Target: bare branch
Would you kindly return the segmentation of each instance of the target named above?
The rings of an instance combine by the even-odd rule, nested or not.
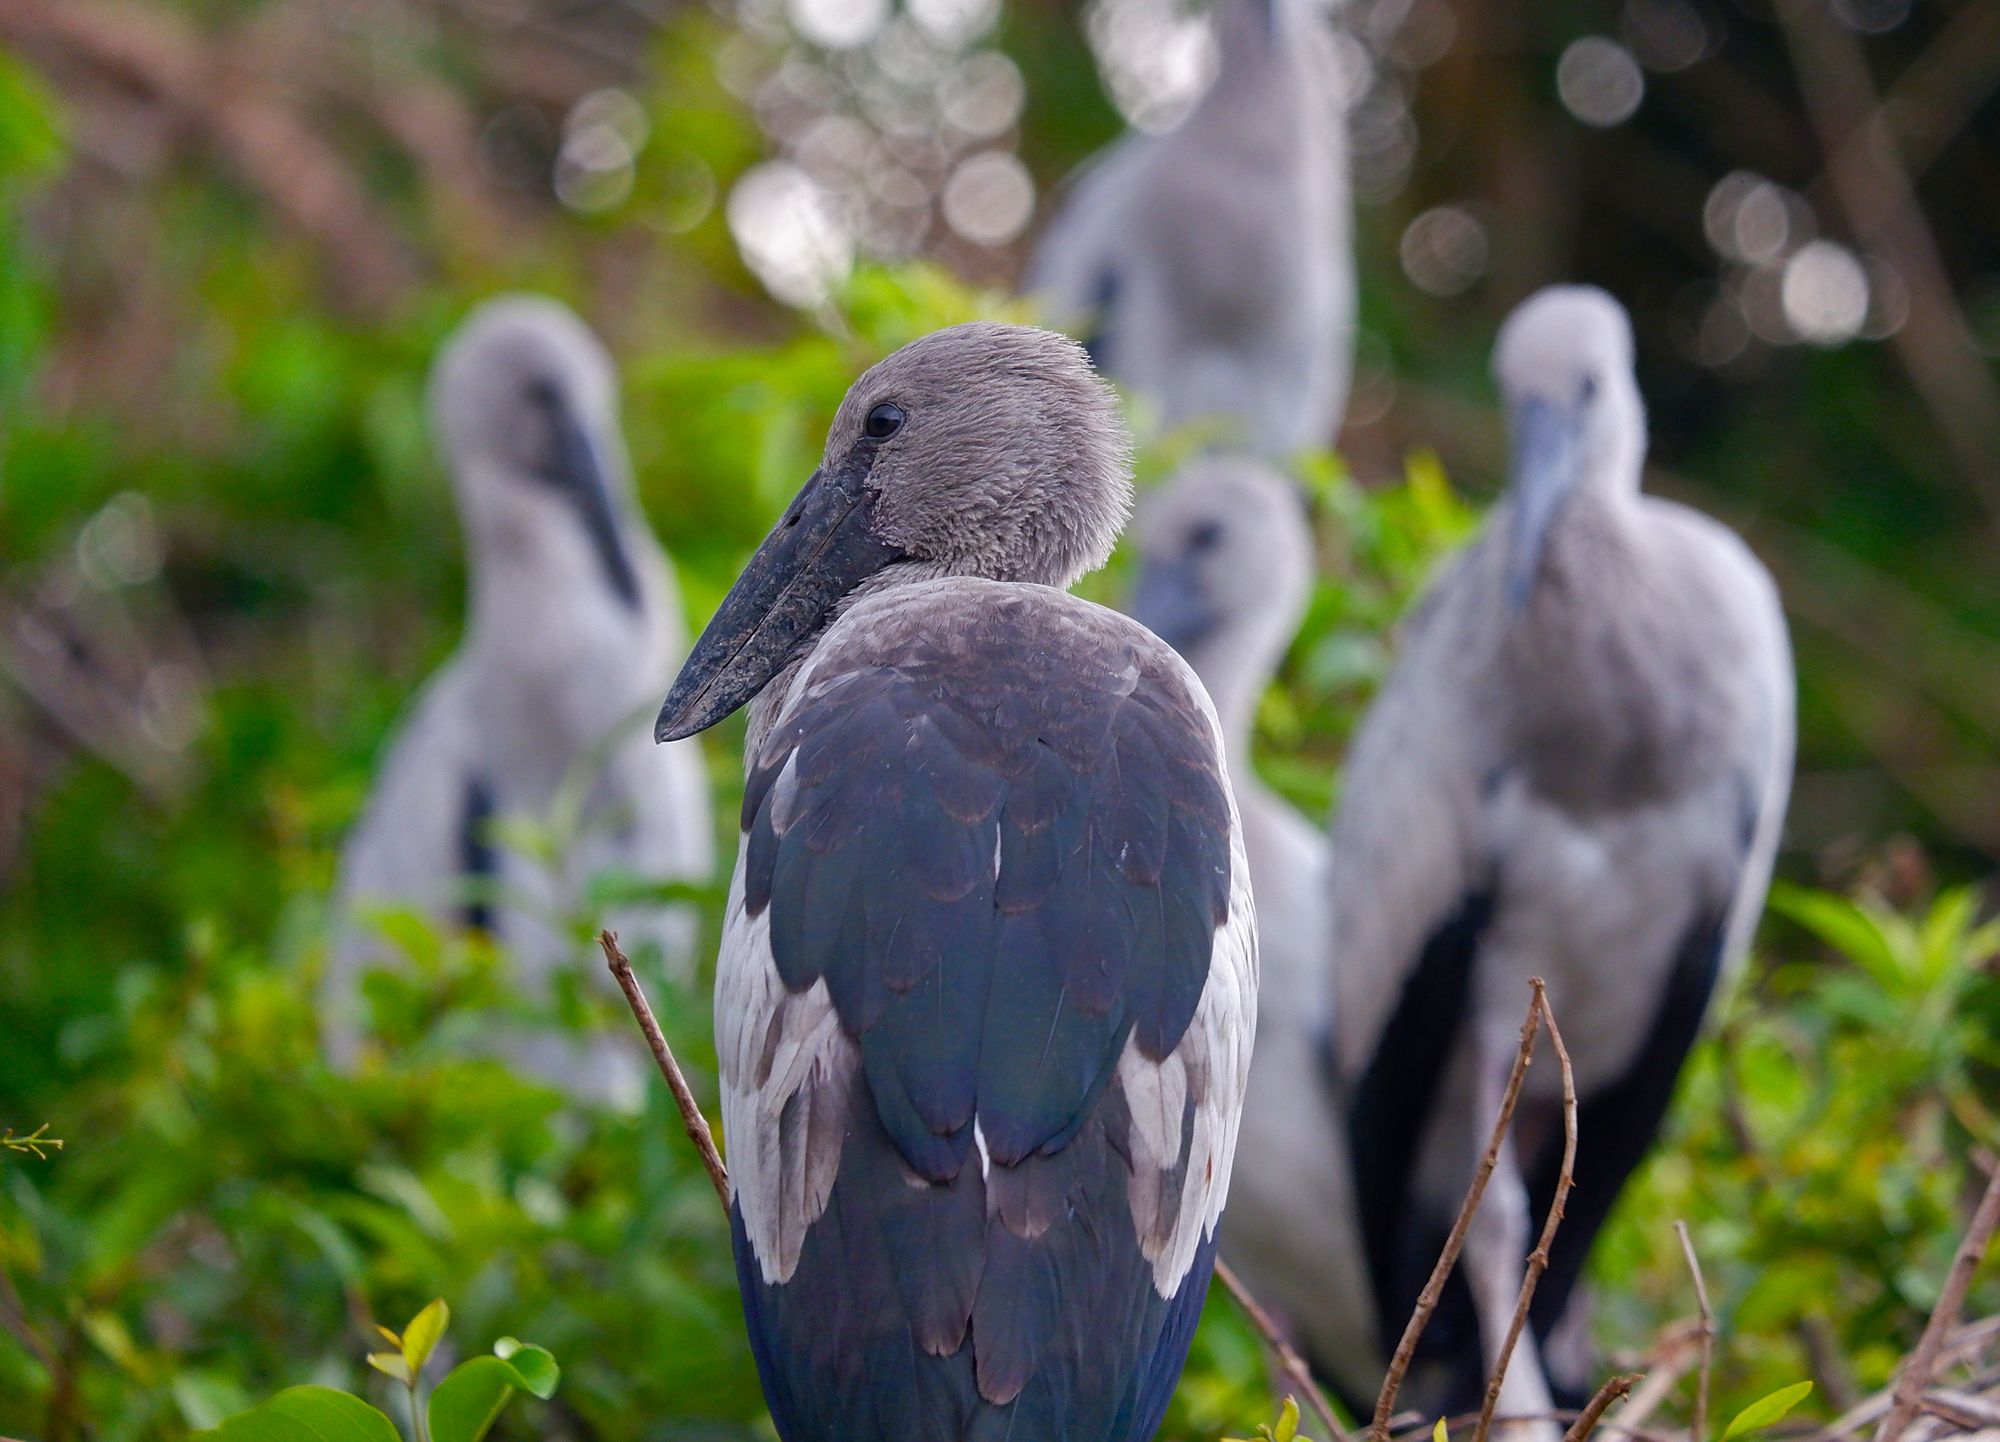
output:
[[[624,994],[658,1066],[675,1099],[688,1134],[697,1149],[727,1217],[731,1203],[727,1172],[708,1124],[677,1063],[623,951],[619,948],[615,934],[602,929],[597,938],[613,975]]]
[[[1348,1442],[1348,1435],[1338,1420],[1330,1402],[1312,1375],[1308,1366],[1291,1345],[1275,1322],[1226,1262],[1218,1259],[1215,1264],[1215,1276],[1242,1309],[1277,1357],[1281,1368],[1301,1391],[1335,1442]]]
[[[1974,1276],[2000,1224],[2000,1169],[1996,1169],[1961,1241],[1936,1304],[1917,1345],[1899,1370],[1890,1410],[1875,1435],[1875,1442],[1896,1442],[1917,1413],[1924,1392],[1936,1372],[1940,1351],[1948,1334],[1954,1329]]]
[[[1699,1311],[1699,1356],[1696,1399],[1690,1427],[1691,1442],[1705,1442],[1715,1335],[1713,1315],[1703,1273],[1685,1221],[1677,1220],[1674,1225],[1693,1280]]]
[[[1369,1442],[1386,1442],[1396,1397],[1414,1357],[1415,1349],[1437,1305],[1444,1286],[1456,1262],[1507,1135],[1531,1058],[1542,1011],[1532,999],[1521,1029],[1521,1038],[1490,1138],[1444,1246],[1398,1342],[1378,1396],[1368,1434]]]
[[[1567,1199],[1573,1187],[1577,1145],[1577,1093],[1571,1062],[1548,1001],[1544,979],[1536,977],[1530,979],[1534,1009],[1549,1032],[1551,1045],[1557,1057],[1561,1076],[1564,1136],[1564,1149],[1556,1187],[1537,1243],[1527,1260],[1510,1326],[1486,1388],[1474,1434],[1474,1442],[1487,1442],[1508,1365],[1524,1331],[1535,1291],[1549,1264],[1552,1243],[1564,1216]]]
[[[1612,1403],[1627,1395],[1640,1379],[1640,1374],[1613,1375],[1602,1384],[1564,1434],[1563,1442],[1584,1442],[1595,1430],[1604,1413]]]

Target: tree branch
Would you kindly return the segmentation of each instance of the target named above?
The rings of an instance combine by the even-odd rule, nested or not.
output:
[[[1387,1442],[1396,1396],[1414,1358],[1415,1349],[1437,1305],[1444,1285],[1457,1261],[1512,1120],[1540,1026],[1541,1008],[1531,999],[1521,1030],[1521,1038],[1490,1138],[1444,1246],[1398,1342],[1378,1396],[1368,1435],[1369,1442]]]
[[[1547,999],[1545,982],[1540,976],[1531,978],[1534,1013],[1547,1028],[1561,1074],[1564,1147],[1557,1183],[1538,1243],[1527,1259],[1513,1317],[1496,1364],[1488,1381],[1474,1432],[1474,1442],[1487,1442],[1507,1369],[1525,1327],[1535,1291],[1550,1262],[1550,1249],[1565,1214],[1566,1202],[1573,1187],[1577,1145],[1577,1092],[1570,1058]]]
[[[2000,1167],[1993,1169],[1989,1183],[1955,1255],[1941,1293],[1917,1345],[1899,1370],[1890,1410],[1876,1433],[1875,1442],[1896,1442],[1917,1414],[1924,1392],[1934,1376],[1945,1339],[1955,1327],[1973,1279],[2000,1224]]]
[[[1713,1315],[1703,1273],[1685,1221],[1677,1220],[1674,1225],[1693,1280],[1700,1318],[1697,1390],[1690,1430],[1691,1442],[1705,1442],[1715,1335]]]
[[[1301,1390],[1335,1442],[1348,1442],[1348,1435],[1341,1425],[1331,1404],[1304,1361],[1286,1338],[1282,1331],[1228,1264],[1218,1258],[1215,1264],[1215,1276],[1242,1309],[1277,1357],[1282,1369]]]
[[[726,1167],[716,1146],[711,1129],[675,1059],[625,954],[621,951],[614,933],[602,929],[597,936],[610,970],[624,994],[679,1109],[688,1134],[697,1149],[727,1217],[730,1211],[731,1199]]]

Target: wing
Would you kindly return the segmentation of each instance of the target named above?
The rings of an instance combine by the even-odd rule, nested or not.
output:
[[[1178,1374],[1209,1272],[1254,1026],[1254,918],[1212,714],[1178,658],[1125,619],[1041,589],[950,582],[898,603],[860,607],[830,634],[752,762],[716,1005],[739,1256],[752,1340],[783,1437],[937,1439],[1005,1434],[1113,1439],[1149,1435]]]
[[[1466,1017],[1473,959],[1494,910],[1493,879],[1480,834],[1481,764],[1477,738],[1466,728],[1464,700],[1456,694],[1457,657],[1468,642],[1477,545],[1450,566],[1406,625],[1396,666],[1365,720],[1350,754],[1333,834],[1334,1056],[1346,1096],[1359,1219],[1381,1324],[1395,1328],[1406,1315],[1411,1276],[1419,1287],[1436,1253],[1411,1240],[1411,1181],[1444,1073]]]
[[[491,817],[492,792],[474,764],[460,672],[450,665],[425,686],[390,744],[366,806],[342,852],[336,905],[337,921],[321,992],[322,1031],[331,1057],[350,1060],[358,1043],[361,974],[379,957],[380,941],[364,913],[371,906],[411,905],[444,919],[456,907],[474,910],[461,877],[494,860],[481,817]]]

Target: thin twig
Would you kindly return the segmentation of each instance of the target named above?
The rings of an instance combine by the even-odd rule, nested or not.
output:
[[[681,1113],[686,1130],[697,1149],[727,1216],[732,1204],[726,1167],[716,1146],[711,1129],[677,1063],[634,974],[630,962],[619,947],[614,933],[602,929],[597,937],[613,975],[622,990]]]
[[[1691,1442],[1705,1442],[1715,1333],[1713,1315],[1702,1270],[1685,1221],[1677,1219],[1674,1225],[1693,1280],[1699,1311],[1700,1326],[1697,1390],[1690,1431]]]
[[[1551,1247],[1564,1216],[1567,1199],[1573,1186],[1577,1146],[1577,1092],[1570,1059],[1548,1000],[1544,979],[1537,977],[1531,979],[1534,1011],[1547,1029],[1561,1074],[1564,1147],[1557,1183],[1538,1241],[1527,1259],[1510,1326],[1487,1384],[1474,1434],[1474,1442],[1487,1442],[1507,1369],[1524,1330],[1537,1286],[1549,1264]]]
[[[1369,1442],[1386,1442],[1395,1399],[1414,1356],[1416,1346],[1435,1309],[1446,1282],[1457,1260],[1508,1131],[1530,1061],[1541,1018],[1540,1008],[1531,1000],[1521,1031],[1521,1039],[1490,1138],[1444,1246],[1398,1342],[1378,1396],[1368,1434]]]
[[[1226,1262],[1217,1259],[1213,1273],[1245,1313],[1277,1357],[1282,1369],[1301,1391],[1335,1442],[1348,1442],[1348,1437],[1324,1392],[1313,1377],[1307,1364],[1291,1345],[1275,1322]]]
[[[1875,1442],[1896,1442],[1915,1416],[1923,1393],[1931,1381],[1947,1334],[1955,1327],[1975,1273],[2000,1223],[2000,1170],[1995,1170],[1954,1257],[1943,1288],[1918,1343],[1899,1371],[1892,1406],[1877,1432]]]
[[[1682,1319],[1669,1324],[1661,1330],[1648,1354],[1648,1372],[1619,1413],[1618,1426],[1630,1429],[1639,1429],[1694,1366],[1698,1352],[1699,1322]]]
[[[1563,1442],[1585,1442],[1596,1428],[1604,1413],[1614,1402],[1627,1395],[1640,1379],[1640,1373],[1613,1375],[1602,1384],[1564,1434]]]

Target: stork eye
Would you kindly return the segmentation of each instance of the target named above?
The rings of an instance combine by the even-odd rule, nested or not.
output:
[[[1580,407],[1588,407],[1596,397],[1598,386],[1596,376],[1586,376],[1581,387],[1580,398]]]
[[[868,414],[864,423],[864,435],[871,439],[882,440],[893,436],[904,424],[905,414],[900,407],[892,403],[885,402],[875,406]]]
[[[1188,537],[1188,548],[1191,553],[1204,553],[1212,550],[1222,541],[1223,527],[1217,522],[1210,521],[1201,523],[1192,530]]]

